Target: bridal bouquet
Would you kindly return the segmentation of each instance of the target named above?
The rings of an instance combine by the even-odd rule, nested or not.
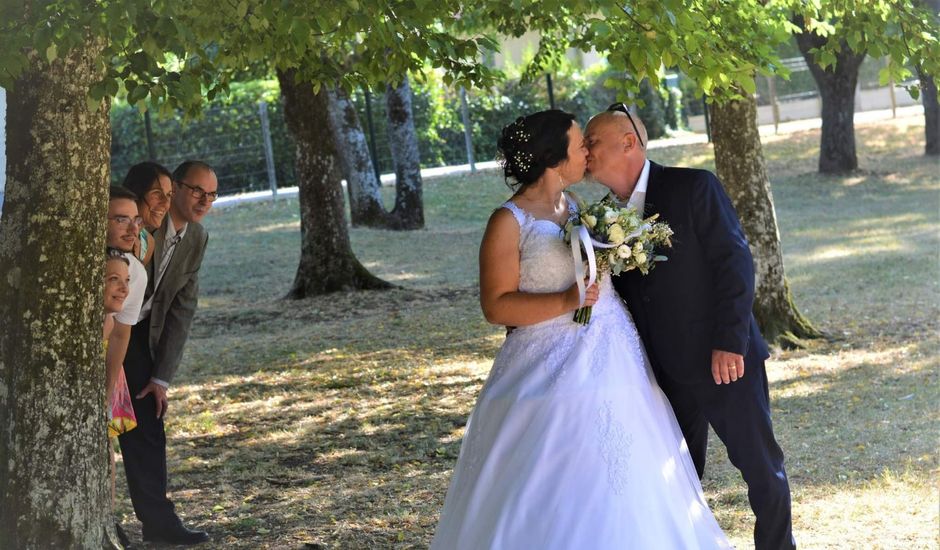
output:
[[[592,205],[586,205],[580,197],[569,192],[578,204],[580,214],[568,221],[564,229],[566,242],[571,244],[577,278],[583,301],[584,261],[582,255],[582,247],[587,258],[590,276],[588,286],[608,272],[614,275],[637,269],[645,276],[657,262],[667,260],[665,256],[656,254],[657,247],[671,247],[672,229],[664,222],[656,222],[658,214],[645,219],[632,207],[622,208],[616,206],[610,194]],[[573,319],[580,324],[587,324],[591,316],[591,306],[578,308]],[[601,249],[595,254],[595,248]]]

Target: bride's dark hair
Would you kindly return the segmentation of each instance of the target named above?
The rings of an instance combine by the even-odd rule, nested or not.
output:
[[[512,189],[517,190],[533,183],[539,179],[547,168],[554,167],[566,159],[569,143],[567,133],[575,119],[574,115],[560,110],[548,110],[517,118],[516,121],[504,127],[497,143],[498,150],[503,160],[502,165],[507,185]]]

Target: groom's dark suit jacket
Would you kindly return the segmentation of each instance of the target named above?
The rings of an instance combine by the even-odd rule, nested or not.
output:
[[[746,367],[767,358],[769,353],[752,314],[755,278],[752,256],[736,213],[716,176],[706,170],[666,167],[651,162],[645,205],[645,217],[659,213],[659,221],[666,221],[674,232],[673,247],[661,251],[669,260],[657,264],[647,277],[634,270],[613,278],[613,283],[629,308],[655,371],[667,374],[677,382],[690,383],[711,381],[711,353],[714,348],[744,355]]]

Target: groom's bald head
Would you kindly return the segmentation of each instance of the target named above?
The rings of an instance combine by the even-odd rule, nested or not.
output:
[[[626,113],[618,111],[605,111],[591,118],[584,131],[585,143],[589,151],[587,169],[594,180],[608,187],[622,199],[630,196],[646,160],[646,152],[643,144],[648,143],[645,125],[638,117],[633,116],[633,124]]]
[[[592,117],[589,121],[585,129],[585,136],[589,135],[592,129],[596,129],[599,131],[603,128],[614,128],[623,135],[639,133],[640,149],[645,150],[645,146],[648,142],[647,131],[644,123],[638,116],[632,115],[633,124],[631,124],[631,118],[625,113],[621,111],[604,111]],[[634,131],[634,123],[636,127],[636,131]]]

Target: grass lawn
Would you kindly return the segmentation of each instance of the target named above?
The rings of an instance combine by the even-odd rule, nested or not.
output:
[[[477,304],[477,249],[488,214],[509,195],[499,176],[492,172],[425,182],[427,230],[406,233],[351,229],[354,250],[369,270],[401,287],[387,292],[342,293],[300,301],[284,301],[299,258],[299,220],[296,199],[242,205],[212,212],[206,224],[212,238],[202,271],[200,304],[180,374],[171,392],[168,421],[171,495],[186,523],[209,529],[215,548],[422,548],[429,544],[457,455],[464,424],[503,337],[503,329],[486,324]],[[938,548],[938,339],[940,234],[940,162],[923,157],[923,116],[857,126],[860,171],[845,177],[822,177],[815,172],[819,130],[767,138],[765,145],[788,274],[797,305],[830,338],[807,349],[774,353],[768,364],[776,432],[785,453],[792,487],[795,535],[802,548]],[[714,437],[703,487],[718,520],[738,548],[751,548],[752,519],[744,485]],[[656,162],[713,168],[712,148],[706,144],[651,150]],[[119,512],[133,537],[140,537],[123,482],[119,482]]]

